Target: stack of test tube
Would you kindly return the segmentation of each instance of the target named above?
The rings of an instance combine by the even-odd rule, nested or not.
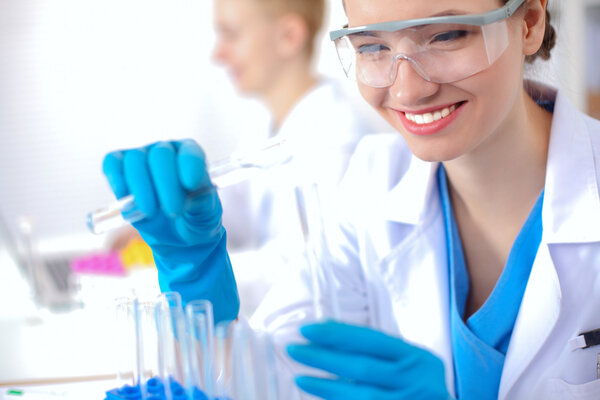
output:
[[[136,298],[117,299],[116,312],[117,321],[115,341],[119,363],[116,388],[106,392],[106,400],[264,400],[277,400],[277,385],[272,348],[267,337],[254,332],[244,324],[236,322],[222,322],[216,328],[216,344],[212,305],[208,300],[189,301],[184,310],[179,293],[167,292],[152,301],[142,301]]]

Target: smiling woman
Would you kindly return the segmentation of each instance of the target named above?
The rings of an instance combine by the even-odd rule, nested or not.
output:
[[[391,391],[401,397],[423,392],[418,379],[404,381],[399,377],[430,361],[418,351],[423,346],[445,360],[447,389],[461,399],[514,398],[557,398],[578,391],[585,399],[600,395],[600,384],[593,373],[593,352],[580,352],[578,362],[566,361],[562,348],[588,326],[600,326],[600,318],[588,307],[600,304],[600,300],[589,284],[585,296],[573,293],[574,304],[587,311],[567,329],[555,312],[564,303],[550,295],[559,286],[568,291],[572,282],[560,278],[565,266],[554,253],[552,258],[546,253],[549,242],[559,247],[582,232],[555,225],[557,218],[574,223],[589,217],[599,219],[597,199],[589,198],[585,210],[574,211],[559,193],[579,193],[584,199],[586,190],[568,177],[577,173],[575,153],[592,157],[600,125],[575,111],[562,96],[546,86],[523,80],[523,64],[539,57],[548,59],[556,38],[544,0],[406,2],[345,0],[349,27],[331,33],[346,73],[356,79],[362,95],[402,136],[405,142],[366,139],[356,155],[347,184],[365,191],[366,182],[374,179],[360,167],[363,162],[376,159],[384,161],[367,164],[370,171],[388,170],[391,176],[403,176],[390,186],[372,184],[364,204],[378,204],[379,198],[389,196],[397,210],[420,198],[424,207],[393,214],[393,221],[414,226],[387,247],[380,244],[396,235],[388,230],[382,238],[372,220],[366,228],[368,238],[354,253],[364,269],[363,248],[382,248],[381,254],[370,259],[379,266],[383,257],[382,277],[368,272],[368,283],[389,294],[391,301],[378,293],[366,297],[391,307],[394,324],[386,314],[372,313],[363,323],[397,332],[419,347],[399,360],[369,353],[366,347],[349,349],[334,340],[325,341],[303,333],[312,343],[304,348],[290,347],[290,355],[298,361],[331,372],[343,378],[357,379],[357,373],[341,368],[354,362],[370,365],[360,382],[372,388],[314,378],[301,377],[297,384],[309,392],[325,397],[352,393],[355,389],[382,398]],[[579,271],[598,284],[600,271],[586,254],[593,246],[588,240],[575,251]],[[527,348],[527,338],[542,332],[529,321],[539,321],[540,316],[551,316],[542,337],[548,345],[542,357],[537,345]],[[413,154],[407,167],[390,156],[402,158],[404,142]],[[351,335],[349,328],[321,326],[332,335]],[[553,380],[582,384],[569,390],[548,384]],[[598,192],[597,169],[588,170],[593,180],[594,194]],[[574,124],[577,128],[578,145],[568,139]],[[398,370],[387,372],[384,361],[392,361]],[[593,228],[586,235],[598,239],[600,232]],[[411,367],[402,366],[406,357],[414,360]],[[422,280],[426,270],[433,283]],[[347,261],[335,266],[347,270]],[[563,326],[552,335],[548,329]],[[430,383],[442,378],[426,377]]]

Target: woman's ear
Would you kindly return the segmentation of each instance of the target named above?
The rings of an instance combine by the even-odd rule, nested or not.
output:
[[[539,49],[542,44],[545,32],[546,18],[546,12],[547,0],[527,0],[525,5],[527,8],[523,20],[523,53],[527,56],[535,54]]]
[[[293,14],[284,14],[277,21],[276,36],[277,50],[282,57],[289,58],[294,57],[303,52],[307,48],[308,34],[308,28],[306,23],[300,16]]]

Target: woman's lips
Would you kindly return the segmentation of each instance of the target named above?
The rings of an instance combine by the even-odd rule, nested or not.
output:
[[[467,102],[460,102],[454,104],[417,112],[397,111],[398,114],[402,123],[408,132],[418,135],[429,135],[434,134],[442,130],[455,120],[463,109],[463,105]]]

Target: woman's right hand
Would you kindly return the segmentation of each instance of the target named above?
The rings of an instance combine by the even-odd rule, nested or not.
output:
[[[145,147],[111,152],[104,159],[103,170],[115,195],[119,199],[130,194],[134,196],[137,208],[147,216],[134,225],[149,245],[184,247],[213,241],[222,235],[221,217],[222,213],[219,199],[208,175],[205,156],[199,145],[190,139],[172,142],[158,142]],[[186,198],[189,192],[206,192],[191,198]]]
[[[199,298],[212,300],[215,313],[215,321],[236,318],[239,310],[239,301],[235,282],[226,250],[226,234],[221,222],[222,211],[220,201],[208,174],[205,154],[197,143],[192,140],[158,142],[144,147],[111,152],[104,159],[103,170],[113,191],[118,199],[133,194],[137,208],[147,217],[133,224],[152,249],[159,273],[159,282],[162,291],[179,291],[185,303]]]

